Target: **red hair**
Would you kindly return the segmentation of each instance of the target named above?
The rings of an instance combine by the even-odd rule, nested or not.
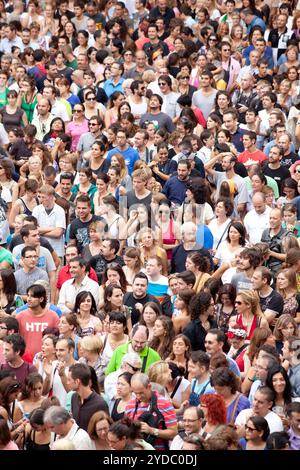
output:
[[[206,418],[208,422],[214,425],[222,425],[227,423],[227,414],[226,407],[224,399],[221,395],[215,394],[207,394],[201,396],[200,401],[200,405],[206,405],[207,409]]]

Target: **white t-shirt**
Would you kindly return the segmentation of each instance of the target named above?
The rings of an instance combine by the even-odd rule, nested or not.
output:
[[[264,417],[268,423],[270,431],[270,433],[276,432],[280,432],[284,430],[282,421],[277,414],[272,411],[268,411],[270,412],[266,415]],[[253,410],[251,409],[243,409],[238,415],[234,423],[238,426],[244,426],[249,418],[249,417],[253,416]]]

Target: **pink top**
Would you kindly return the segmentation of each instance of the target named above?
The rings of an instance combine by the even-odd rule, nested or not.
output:
[[[78,142],[79,142],[80,136],[84,133],[85,133],[89,132],[88,121],[85,119],[82,124],[79,124],[74,121],[72,121],[68,124],[66,129],[66,133],[70,135],[72,139],[71,150],[72,151],[76,151]]]
[[[15,450],[19,450],[19,449],[16,443],[12,441],[10,441],[4,448],[0,449],[2,451]]]

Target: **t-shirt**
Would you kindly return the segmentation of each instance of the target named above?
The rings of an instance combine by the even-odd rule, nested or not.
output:
[[[254,152],[250,152],[247,150],[239,154],[238,161],[243,164],[247,167],[253,164],[260,163],[264,162],[267,158],[265,154],[260,150],[256,149]]]
[[[276,312],[276,316],[280,315],[282,312],[284,303],[282,297],[278,292],[273,289],[271,293],[267,296],[263,298],[260,294],[260,305],[262,312],[266,312],[264,311],[269,310]]]
[[[135,298],[132,292],[129,292],[125,294],[123,302],[131,311],[131,315],[132,325],[136,324],[139,320],[141,315],[140,311],[136,308],[135,307],[136,304],[140,304],[143,306],[148,302],[154,302],[158,305],[160,304],[159,303],[157,299],[152,295],[147,293],[145,297],[141,298]]]
[[[0,365],[0,370],[7,370],[13,373],[17,381],[22,385],[23,385],[27,376],[32,373],[36,373],[38,372],[35,366],[24,361],[22,365],[21,366],[16,368],[11,366],[6,362]]]
[[[164,128],[167,132],[171,133],[175,131],[175,126],[171,118],[165,113],[161,112],[157,114],[153,114],[148,112],[143,115],[140,120],[139,125],[139,126],[143,128],[146,121],[153,122],[156,128],[158,129],[162,129]]]
[[[272,169],[268,166],[270,165],[265,165],[262,169],[262,173],[266,176],[268,176],[274,179],[278,185],[279,191],[281,195],[282,193],[281,189],[282,185],[282,184],[285,179],[290,177],[290,173],[288,168],[285,166],[281,166],[277,169]]]
[[[102,217],[96,216],[94,214],[90,220],[86,222],[82,222],[79,218],[74,219],[70,225],[69,238],[71,240],[76,240],[76,242],[79,252],[81,252],[84,246],[88,245],[90,242],[89,227],[92,222],[94,222],[103,220]]]
[[[19,324],[20,332],[24,339],[26,344],[26,350],[34,357],[35,354],[41,351],[42,343],[42,334],[45,328],[50,327],[58,328],[59,318],[57,314],[50,310],[46,309],[43,312],[41,316],[36,316],[32,313],[30,309],[28,309],[18,314],[16,318]]]
[[[93,256],[90,260],[90,265],[95,271],[99,282],[99,286],[102,282],[102,276],[108,264],[113,263],[117,263],[121,266],[124,266],[124,263],[123,258],[117,255],[114,259],[110,260],[106,260],[102,255],[95,255],[97,256]]]
[[[241,291],[248,290],[252,290],[253,286],[252,285],[251,279],[247,278],[244,273],[238,273],[233,276],[231,280],[231,284],[236,288],[238,292]]]
[[[57,270],[56,269],[56,267],[52,257],[49,251],[45,248],[41,246],[40,245],[37,267],[42,269],[49,273],[49,272]],[[14,265],[16,270],[20,268],[21,253],[23,248],[24,248],[25,244],[23,244],[15,247],[12,254],[13,256]]]
[[[125,151],[121,151],[120,149],[116,147],[109,151],[107,156],[107,160],[110,164],[111,160],[111,157],[116,154],[118,153],[122,155],[125,161],[125,163],[127,167],[130,177],[134,169],[134,165],[140,158],[138,153],[135,149],[130,146],[128,146],[128,147]]]

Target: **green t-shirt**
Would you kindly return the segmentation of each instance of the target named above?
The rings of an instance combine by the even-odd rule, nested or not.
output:
[[[115,350],[111,359],[105,371],[105,375],[108,375],[113,372],[118,370],[121,366],[123,356],[128,353],[128,349],[129,343],[121,345]],[[146,366],[143,372],[147,372],[151,364],[160,361],[161,359],[158,353],[154,350],[146,346],[139,354],[143,365],[146,357]]]
[[[5,262],[5,261],[9,263],[12,267],[13,265],[13,260],[12,253],[4,248],[1,247],[0,250],[0,263]]]

